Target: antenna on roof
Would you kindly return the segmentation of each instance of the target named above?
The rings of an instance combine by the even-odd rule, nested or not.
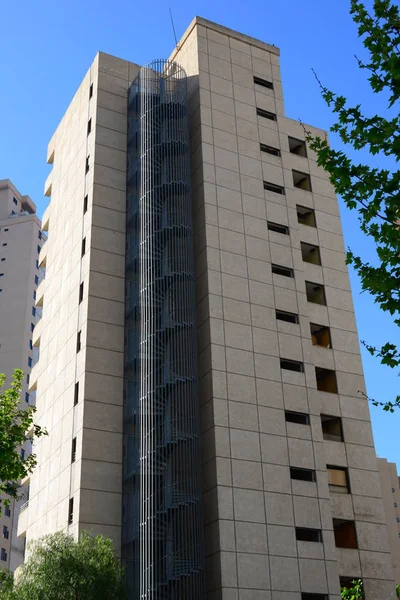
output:
[[[169,7],[169,9],[171,21],[173,31],[175,40],[176,47],[179,51],[179,45],[177,39],[174,23],[172,14],[171,7]]]

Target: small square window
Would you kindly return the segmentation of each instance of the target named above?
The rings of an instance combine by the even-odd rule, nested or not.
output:
[[[311,182],[311,178],[309,174],[294,170],[292,170],[293,180],[294,187],[300,189],[307,191],[312,191]]]
[[[290,323],[297,324],[299,323],[299,319],[297,314],[279,310],[276,310],[276,319],[279,320]]]
[[[88,208],[88,196],[87,194],[84,198],[83,214],[85,214],[87,212]]]
[[[4,247],[8,245],[7,243],[3,243],[2,246]]]
[[[281,152],[279,148],[276,148],[262,143],[261,142],[260,147],[261,152],[267,153],[275,156],[280,157],[281,156]]]
[[[6,259],[5,258],[1,258],[1,262],[5,262]]]
[[[321,346],[327,348],[332,348],[331,338],[330,333],[330,329],[328,326],[315,324],[310,322],[311,339],[313,345]]]
[[[335,371],[319,367],[315,367],[315,371],[317,384],[317,389],[320,391],[337,394],[338,392],[336,375]]]
[[[87,156],[85,164],[85,174],[87,174],[90,168],[90,156]]]
[[[314,470],[308,469],[291,467],[290,470],[290,475],[291,479],[311,482],[315,482],[316,480],[316,474]]]
[[[354,577],[340,577],[340,586],[341,590],[345,589],[349,590],[353,589],[355,584],[359,582],[361,582],[359,588],[360,586],[361,597],[358,594],[357,597],[358,599],[360,597],[360,600],[365,598],[364,594],[363,583],[363,582],[358,575]],[[357,596],[353,596],[354,598]]]
[[[328,479],[329,491],[332,493],[349,494],[350,490],[348,472],[347,468],[343,467],[333,466],[327,466]]]
[[[357,549],[358,546],[355,523],[354,521],[337,519],[333,519],[333,523],[335,542],[336,547],[342,548]]]
[[[18,202],[16,198],[14,196],[13,199],[13,203],[16,205],[18,205]]]
[[[4,231],[4,232],[8,232],[9,230],[9,228],[5,228]]]
[[[28,357],[28,367],[32,367],[33,362],[31,357]]]
[[[322,534],[321,530],[317,529],[305,528],[295,527],[296,535],[296,540],[299,541],[309,542],[322,543]]]
[[[3,277],[4,275],[4,273],[0,273],[0,277]]]
[[[306,281],[305,283],[306,289],[306,293],[307,301],[310,302],[322,305],[326,305],[325,289],[323,285],[317,283]]]
[[[264,118],[269,119],[267,120],[277,121],[277,117],[276,114],[266,110],[259,108],[257,108],[256,111],[257,115]]]
[[[301,242],[301,248],[302,258],[304,262],[317,265],[321,265],[321,259],[319,247],[305,242]]]
[[[298,205],[296,205],[297,217],[300,224],[306,225],[312,227],[316,227],[315,211],[311,208]]]
[[[274,87],[272,82],[256,76],[254,76],[254,83],[261,86],[272,90]]]
[[[343,434],[342,421],[340,417],[324,415],[321,415],[321,422],[323,434],[323,439],[331,441],[336,441],[340,442],[344,441]]]
[[[281,234],[285,235],[289,235],[289,227],[285,225],[274,223],[269,221],[268,220],[267,225],[268,230]]]
[[[292,411],[285,411],[285,418],[286,422],[305,425],[310,425],[310,419],[309,414],[305,413],[298,412]]]
[[[304,367],[303,363],[300,362],[287,359],[280,359],[280,365],[281,369],[304,373]]]
[[[294,278],[294,270],[288,267],[273,264],[272,263],[271,268],[273,274],[279,275],[290,278]]]
[[[272,192],[277,194],[284,195],[285,195],[285,191],[284,187],[270,182],[264,181],[263,180],[263,184],[264,190]]]
[[[89,119],[87,126],[87,134],[88,136],[91,132],[92,119]]]
[[[83,257],[85,255],[86,249],[86,237],[82,239],[81,250],[81,257]]]
[[[288,139],[289,147],[289,151],[292,153],[300,156],[307,157],[307,152],[306,145],[305,141],[294,138],[289,136]]]

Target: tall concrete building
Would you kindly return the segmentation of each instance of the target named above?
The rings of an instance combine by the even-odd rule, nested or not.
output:
[[[303,127],[284,113],[278,48],[200,18],[195,18],[168,60],[143,67],[99,52],[50,142],[47,161],[54,165],[44,188],[51,199],[42,221],[50,235],[38,258],[47,271],[39,299],[45,308],[32,340],[40,349],[40,358],[31,375],[31,390],[37,390],[40,421],[51,434],[37,443],[38,467],[32,476],[29,507],[21,514],[19,532],[29,540],[60,529],[75,535],[85,529],[111,536],[124,562],[131,598],[235,600],[339,600],[340,586],[355,578],[363,578],[367,600],[394,598],[394,580],[368,405],[361,393],[364,382],[337,200],[326,174],[317,167],[314,154],[305,144]],[[307,126],[311,133],[325,135],[323,131]]]
[[[388,532],[389,541],[389,545],[391,552],[393,564],[393,569],[396,583],[400,583],[400,489],[399,478],[397,471],[396,464],[386,461],[388,459],[378,458],[378,466],[381,484],[384,508]]]
[[[0,372],[7,376],[6,387],[10,385],[14,369],[18,368],[24,370],[25,378],[21,396],[21,405],[34,404],[35,394],[28,391],[31,368],[37,358],[37,352],[32,343],[32,331],[42,308],[36,306],[36,291],[42,277],[38,264],[38,253],[42,245],[41,223],[36,214],[36,207],[29,196],[20,194],[9,179],[0,180]],[[3,515],[0,519],[0,567],[13,570],[23,561],[23,541],[17,538],[17,523],[20,504],[25,502],[28,491],[25,487],[22,492],[24,496],[19,503],[11,502],[9,508],[3,508]],[[28,445],[20,450],[25,453],[30,451]]]

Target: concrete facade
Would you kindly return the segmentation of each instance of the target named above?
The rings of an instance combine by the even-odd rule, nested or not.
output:
[[[317,167],[314,154],[305,147],[303,126],[285,116],[277,48],[196,17],[170,58],[183,66],[189,78],[193,206],[195,243],[207,596],[208,600],[305,600],[340,599],[340,578],[363,578],[367,600],[394,598],[394,580],[368,403],[359,393],[364,381],[337,200],[327,175]],[[45,189],[51,200],[43,221],[49,224],[49,238],[39,256],[46,268],[43,316],[34,334],[34,343],[40,345],[40,359],[31,376],[31,389],[37,389],[40,422],[51,433],[36,446],[39,466],[31,478],[30,504],[20,520],[19,532],[30,540],[61,528],[76,535],[84,528],[109,535],[119,550],[121,531],[126,153],[126,92],[140,67],[99,52],[49,145],[49,161],[54,164]],[[326,133],[307,125],[314,134]]]
[[[41,269],[37,267],[38,252],[42,244],[41,222],[36,215],[36,206],[28,196],[20,194],[9,179],[0,180],[0,372],[7,376],[6,387],[9,387],[14,369],[19,368],[25,372],[25,378],[21,395],[21,407],[35,403],[35,394],[28,394],[28,381],[32,365],[37,361],[37,352],[32,343],[32,330],[40,316],[41,307],[34,308],[37,298],[37,289],[43,277]],[[24,497],[17,503],[12,501],[8,510],[3,509],[3,515],[0,519],[0,567],[14,571],[23,560],[24,544],[17,536],[17,521],[20,507],[26,502],[28,491],[25,486],[22,492]],[[24,452],[30,452],[29,444],[25,444]]]
[[[388,459],[378,458],[378,465],[381,484],[384,508],[389,540],[393,564],[393,569],[396,583],[400,583],[400,491],[399,478],[397,471],[396,464],[386,461]]]

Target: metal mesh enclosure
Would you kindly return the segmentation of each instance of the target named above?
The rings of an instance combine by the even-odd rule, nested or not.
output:
[[[124,436],[123,557],[125,561],[130,597],[152,600],[196,600],[204,597],[199,425],[193,253],[186,73],[177,64],[159,59],[142,69],[129,92],[127,218],[125,391]]]

